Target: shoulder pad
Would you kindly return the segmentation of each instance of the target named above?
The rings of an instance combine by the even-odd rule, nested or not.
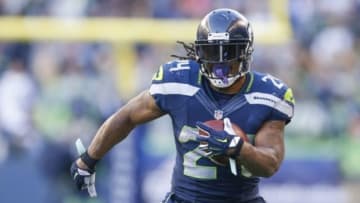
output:
[[[174,60],[160,66],[159,70],[155,73],[152,79],[152,83],[167,83],[171,82],[184,83],[196,86],[199,86],[200,76],[199,68],[199,64],[195,61],[189,60]]]
[[[269,74],[265,74],[257,72],[252,72],[253,76],[253,83],[251,88],[251,92],[259,92],[264,93],[271,94],[278,97],[282,99],[286,96],[287,100],[293,100],[290,98],[292,95],[291,90],[284,82],[277,78]]]
[[[253,83],[250,89],[250,91],[246,93],[246,97],[249,102],[255,104],[261,104],[265,105],[270,106],[280,111],[286,115],[291,118],[293,114],[295,102],[292,91],[286,84],[279,79],[269,74],[264,74],[256,72],[251,72],[253,79]]]
[[[152,82],[152,84],[149,90],[150,93],[154,98],[157,105],[162,111],[166,112],[170,112],[174,109],[176,109],[184,104],[189,98],[197,93],[200,88],[200,76],[199,65],[196,61],[186,60],[175,60],[162,65],[154,76]]]

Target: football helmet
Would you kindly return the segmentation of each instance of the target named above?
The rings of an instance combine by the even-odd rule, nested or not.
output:
[[[207,14],[202,20],[197,29],[197,36],[195,42],[195,52],[196,58],[201,64],[201,73],[210,81],[213,86],[220,88],[225,88],[230,86],[237,80],[248,72],[250,68],[251,57],[253,50],[253,34],[251,26],[248,20],[243,15],[236,11],[231,9],[216,9]]]

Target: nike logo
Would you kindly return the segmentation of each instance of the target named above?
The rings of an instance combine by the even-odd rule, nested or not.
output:
[[[227,138],[221,139],[215,138],[218,142],[227,143],[228,142]]]

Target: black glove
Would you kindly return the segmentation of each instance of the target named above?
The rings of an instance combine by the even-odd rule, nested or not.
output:
[[[81,190],[87,189],[90,196],[91,197],[95,197],[97,196],[96,192],[95,183],[95,176],[96,174],[95,169],[95,165],[97,161],[89,157],[89,156],[86,152],[81,155],[81,160],[90,168],[86,169],[80,168],[76,162],[76,160],[72,163],[70,171],[72,177],[78,189]],[[89,164],[89,160],[90,158],[90,162]]]
[[[207,144],[204,149],[209,150],[213,153],[210,154],[222,155],[226,155],[232,157],[236,157],[239,153],[243,144],[244,141],[240,137],[235,135],[235,133],[232,128],[230,120],[228,118],[224,118],[224,123],[225,129],[221,131],[218,131],[212,128],[201,122],[197,122],[196,124],[198,129],[204,131],[208,134],[207,136],[201,135],[199,134],[197,137],[197,141],[202,142],[207,142]],[[231,148],[235,149],[230,153]]]
[[[203,123],[199,122],[196,123],[198,129],[206,132],[207,136],[202,135],[198,134],[197,137],[197,141],[202,142],[206,142],[206,144],[201,145],[200,148],[206,152],[207,156],[220,155],[226,155],[230,157],[229,161],[230,165],[231,171],[234,175],[237,175],[236,157],[238,156],[244,143],[244,140],[238,136],[236,134],[232,126],[231,122],[229,118],[224,118],[224,130],[219,131],[212,128]]]

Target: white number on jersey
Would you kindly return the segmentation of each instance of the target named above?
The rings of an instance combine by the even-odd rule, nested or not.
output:
[[[280,89],[285,85],[280,81],[280,80],[269,74],[265,75],[267,76],[262,77],[262,81],[267,82],[269,79],[273,84],[273,85]]]
[[[183,157],[183,164],[184,172],[183,170],[184,175],[200,179],[208,179],[208,180],[217,178],[217,167],[215,166],[206,166],[198,165],[197,163],[199,159],[206,156],[204,151],[200,149],[198,145],[196,148],[192,150],[185,153]],[[192,140],[196,140],[197,129],[192,128],[190,127],[184,126],[181,131],[179,136],[179,140],[181,143],[185,143]]]

